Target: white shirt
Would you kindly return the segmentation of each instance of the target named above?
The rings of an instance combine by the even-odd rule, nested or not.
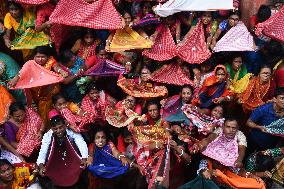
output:
[[[68,129],[66,129],[66,132],[69,138],[73,140],[77,146],[79,150],[81,155],[81,159],[86,158],[88,158],[88,148],[86,143],[81,135],[81,134],[73,132],[72,130]],[[38,157],[37,161],[37,165],[42,164],[40,163],[45,164],[46,159],[49,147],[51,143],[53,131],[50,129],[48,132],[43,135],[43,137],[40,151]]]

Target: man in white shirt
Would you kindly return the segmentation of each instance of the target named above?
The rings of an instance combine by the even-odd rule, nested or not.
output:
[[[50,121],[52,128],[48,132],[44,134],[42,141],[41,147],[37,161],[37,165],[39,166],[40,170],[40,175],[49,177],[55,186],[69,187],[74,185],[78,182],[81,172],[86,166],[86,161],[88,157],[88,149],[87,145],[82,136],[78,133],[76,133],[71,130],[66,128],[66,124],[64,119],[61,115],[57,115],[52,117]]]

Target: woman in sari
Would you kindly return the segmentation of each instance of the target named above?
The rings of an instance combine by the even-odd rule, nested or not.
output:
[[[0,84],[6,87],[7,87],[8,81],[15,77],[18,73],[20,69],[18,64],[17,63],[13,58],[8,55],[4,53],[0,52]],[[23,91],[19,90],[9,90],[9,91],[18,102],[26,103],[24,93],[23,95]]]
[[[228,74],[225,66],[221,65],[217,65],[214,70],[212,75],[205,79],[205,80],[199,92],[199,96],[193,99],[193,104],[203,109],[211,109],[215,104],[219,104],[231,100],[231,91],[227,89],[227,82]]]
[[[245,65],[244,63],[243,65],[243,59],[241,55],[240,54],[236,54],[233,58],[231,64],[226,64],[226,68],[228,72],[229,76],[230,85],[229,87],[232,92],[238,94],[242,93],[246,88],[248,86],[249,80],[252,76],[252,74],[249,74]]]
[[[53,95],[57,94],[60,90],[60,86],[57,84],[54,84],[50,85],[32,88],[29,90],[27,90],[27,95],[29,100],[34,100],[39,110],[39,113],[43,120],[46,125],[48,122],[48,112],[51,110],[52,106],[52,101],[51,99]],[[32,60],[31,61],[43,67],[47,70],[56,72],[64,77],[66,77],[67,73],[60,68],[57,63],[55,59],[51,56],[50,52],[50,48],[47,46],[38,46],[34,51],[34,59]],[[11,81],[9,84],[11,88],[12,87],[15,86],[18,81],[19,81],[20,77],[19,75],[16,75]],[[29,68],[32,69],[34,68]]]
[[[28,10],[24,10],[22,6],[19,4],[12,1],[11,0],[8,4],[9,9],[9,13],[7,13],[4,19],[4,25],[6,29],[7,29],[4,37],[5,45],[13,50],[16,50],[21,49],[23,54],[24,59],[27,59],[31,52],[30,49],[34,49],[35,47],[43,45],[48,45],[49,41],[48,37],[42,32],[36,32],[34,28],[35,26],[35,17],[34,13]],[[12,29],[14,30],[16,34],[16,38],[12,41],[11,40],[11,35]]]
[[[259,75],[252,78],[249,83],[248,86],[244,92],[240,95],[240,99],[239,100],[242,104],[243,109],[245,113],[249,113],[250,112],[256,108],[262,105],[269,100],[273,98],[274,93],[275,85],[274,81],[271,78],[272,71],[270,67],[266,65],[263,65],[260,70]]]
[[[12,96],[4,86],[0,85],[0,124],[4,123],[7,120],[9,112],[9,107],[10,105],[14,100],[13,96]]]
[[[4,133],[6,139],[14,148],[20,154],[27,158],[32,157],[33,154],[36,153],[40,146],[43,133],[45,131],[45,127],[42,120],[38,114],[30,107],[26,108],[22,105],[18,103],[12,103],[10,107],[10,113],[11,117],[4,125]]]

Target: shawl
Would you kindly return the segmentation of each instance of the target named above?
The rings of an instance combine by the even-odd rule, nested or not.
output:
[[[154,86],[150,83],[148,83],[140,84],[136,83],[134,79],[127,79],[123,77],[117,81],[117,85],[122,88],[123,91],[129,95],[134,96],[132,97],[148,98],[161,97],[167,95],[168,91],[166,87],[164,86]]]
[[[49,0],[16,0],[16,2],[24,4],[33,5],[38,5],[43,4],[49,2]]]
[[[167,25],[162,24],[156,29],[160,32],[157,35],[157,36],[151,49],[148,49],[143,51],[142,55],[158,61],[163,61],[171,59],[175,57],[176,55],[176,45],[172,36],[170,30]]]
[[[119,14],[113,5],[111,0],[97,0],[92,3],[88,3],[84,0],[61,0],[57,5],[54,11],[50,17],[49,20],[53,23],[68,25],[73,26],[78,26],[97,29],[107,29],[111,30],[118,29],[122,28],[122,21]]]
[[[234,9],[233,4],[233,0],[189,0],[191,1],[185,0],[170,0],[166,2],[167,3],[157,5],[154,9],[154,12],[161,17],[166,17],[182,11],[204,11],[221,10]]]
[[[107,122],[111,125],[115,127],[125,127],[132,123],[135,119],[140,118],[140,116],[134,111],[130,109],[126,109],[123,104],[119,104],[119,105],[114,107],[108,106],[107,105],[105,114]]]
[[[57,137],[53,135],[51,143],[49,154],[47,155],[46,172],[46,176],[49,177],[56,186],[73,186],[79,179],[82,169],[80,168],[81,164],[81,157],[76,151],[74,147],[68,137],[66,136],[63,137],[63,140],[60,145]]]
[[[208,180],[203,177],[203,176],[200,175],[198,176],[193,180],[177,188],[178,189],[220,189],[212,180]]]
[[[129,27],[124,27],[126,28],[116,30],[116,31],[115,35],[114,35],[109,48],[110,50],[110,52],[118,52],[130,50],[134,49],[138,49],[151,48],[152,44],[153,45],[152,41],[141,36],[135,31],[133,30]]]
[[[97,60],[98,62],[94,66],[90,68],[84,73],[85,75],[96,76],[117,76],[124,73],[126,68],[110,60],[106,59],[99,59]]]
[[[150,81],[151,80],[157,82],[176,85],[182,86],[185,85],[189,85],[193,86],[194,84],[192,80],[185,74],[180,66],[176,63],[172,63],[167,65],[166,65],[152,73]]]
[[[260,84],[260,80],[259,76],[257,76],[250,80],[250,81],[246,89],[241,95],[240,99],[243,105],[242,105],[244,110],[252,110],[264,104],[265,103],[263,100],[264,96],[266,95],[269,90],[270,86],[270,81],[263,85]]]
[[[254,44],[253,37],[248,30],[244,23],[240,21],[236,26],[231,28],[216,44],[216,45],[213,50],[216,52],[227,51],[254,51]]]
[[[284,34],[282,28],[282,27],[284,23],[284,5],[280,10],[264,22],[257,24],[255,32],[257,36],[259,36],[263,33],[265,35],[269,37],[277,40],[281,42],[284,42]]]
[[[40,116],[31,108],[27,108],[26,111],[26,117],[23,124],[20,128],[17,135],[17,139],[19,136],[19,142],[17,146],[17,151],[18,153],[27,157],[29,157],[32,153],[36,149],[40,146],[41,142],[42,141],[37,138],[37,135],[40,129],[43,122]]]
[[[25,63],[20,71],[20,78],[17,83],[15,87],[12,89],[21,89],[30,88],[48,85],[56,83],[58,83],[64,80],[65,79],[61,76],[53,72],[46,69],[40,65],[38,64],[33,60],[29,60],[29,61]]]
[[[274,121],[268,125],[265,126],[266,129],[269,134],[270,132],[270,134],[279,136],[284,137],[284,118],[281,118],[279,119],[275,121]]]
[[[134,28],[143,27],[149,25],[155,25],[160,23],[159,18],[157,18],[152,14],[151,13],[147,13],[142,19],[140,19],[138,23],[133,24],[132,28],[133,27]]]
[[[121,161],[115,158],[112,153],[110,145],[114,145],[113,144],[109,144],[102,147],[104,148],[94,147],[94,156],[92,165],[89,166],[88,169],[94,176],[101,178],[111,178],[124,174],[128,169],[129,168],[128,165],[124,166],[123,166]]]
[[[14,101],[14,99],[10,93],[8,92],[4,86],[0,85],[0,124],[3,124],[6,120],[8,118],[9,112],[9,108],[10,104]]]
[[[209,131],[209,126],[214,125],[220,127],[222,127],[224,123],[224,118],[220,119],[216,119],[214,118],[198,112],[197,108],[191,105],[185,104],[182,108],[183,113],[189,118],[193,125],[197,127],[199,132],[205,135],[207,135]]]
[[[52,23],[52,25],[50,29],[50,34],[51,40],[54,44],[56,50],[59,55],[60,49],[61,44],[65,42],[68,38],[70,35],[72,26],[63,25],[63,24]]]
[[[234,167],[234,164],[238,157],[238,150],[237,135],[235,135],[233,139],[229,139],[225,137],[225,136],[222,131],[217,138],[215,140],[208,144],[207,148],[202,152],[202,154],[215,160],[226,166],[233,167]]]
[[[185,61],[191,64],[199,64],[203,62],[208,59],[211,55],[211,51],[207,48],[203,25],[201,20],[200,19],[196,26],[193,30],[189,35],[185,37],[181,43],[177,45],[177,56],[178,56]]]
[[[107,102],[101,98],[99,96],[99,99],[95,102],[93,102],[89,96],[90,95],[86,95],[83,99],[81,103],[81,107],[83,111],[87,112],[89,115],[89,119],[94,120],[99,119],[106,120],[105,115],[105,111],[107,104]]]

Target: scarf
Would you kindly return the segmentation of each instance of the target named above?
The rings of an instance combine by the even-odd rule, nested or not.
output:
[[[238,150],[237,133],[232,140],[225,137],[225,136],[222,131],[217,138],[215,140],[208,144],[207,148],[202,152],[202,154],[215,160],[226,166],[233,167],[234,167],[234,164],[238,157]]]

